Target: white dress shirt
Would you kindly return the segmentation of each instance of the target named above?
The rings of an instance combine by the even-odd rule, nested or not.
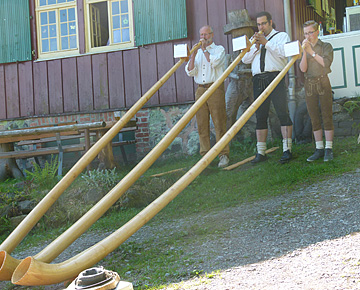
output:
[[[207,84],[215,82],[222,74],[224,72],[225,54],[225,50],[223,46],[219,45],[215,45],[214,42],[212,44],[206,47],[206,49],[210,55],[210,63],[206,58],[202,49],[198,49],[197,55],[196,55],[194,63],[194,67],[190,72],[188,69],[189,61],[186,66],[185,70],[188,76],[194,77],[194,81],[198,84]]]
[[[284,44],[290,41],[288,34],[284,32],[280,32],[271,39],[271,40],[267,42],[265,46],[266,50],[265,63],[265,68],[264,72],[280,71],[286,66],[287,62],[287,58],[285,57]],[[245,54],[242,60],[244,64],[251,64],[252,76],[262,73],[260,69],[260,48],[256,51],[256,45],[253,45],[248,53]],[[277,32],[274,28],[265,38],[268,39]]]

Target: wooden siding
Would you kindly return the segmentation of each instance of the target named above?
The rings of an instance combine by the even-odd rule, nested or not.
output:
[[[215,43],[223,45],[228,53],[232,52],[231,37],[224,35],[223,28],[227,23],[227,11],[246,8],[253,19],[258,11],[267,10],[271,13],[278,30],[284,30],[283,0],[187,0],[187,16],[188,38],[167,42],[147,45],[143,47],[119,51],[95,54],[86,54],[75,57],[44,61],[34,61],[6,64],[0,64],[0,119],[9,119],[34,116],[122,109],[130,107],[172,67],[178,59],[173,60],[173,44],[186,43],[190,46],[198,42],[198,31],[200,27],[206,24],[213,26]],[[169,104],[180,104],[193,101],[195,88],[193,79],[185,75],[184,64],[152,98],[147,105],[154,106]],[[36,50],[35,20],[31,19],[31,30],[32,48]],[[84,21],[81,13],[84,7],[78,7],[78,22]],[[79,38],[80,46],[84,46],[84,35],[80,33]],[[34,6],[30,0],[30,10],[34,16]],[[84,26],[80,22],[79,28]]]

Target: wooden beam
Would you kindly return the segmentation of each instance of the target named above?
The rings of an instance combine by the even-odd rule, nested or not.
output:
[[[225,170],[231,170],[249,162],[255,158],[255,156],[254,156],[247,158],[241,161],[224,168],[222,169]],[[280,148],[278,147],[275,147],[271,148],[265,151],[266,154],[273,152],[278,149]]]

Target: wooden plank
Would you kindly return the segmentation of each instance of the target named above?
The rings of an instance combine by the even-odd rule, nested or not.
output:
[[[126,98],[125,102],[125,106],[129,108],[137,101],[138,101],[141,96],[141,89],[140,72],[139,55],[139,51],[140,50],[136,49],[129,50],[123,51],[124,70],[125,90],[125,94]]]
[[[245,9],[245,0],[226,0],[226,8],[227,14],[230,11],[234,10]],[[227,22],[225,23],[229,23],[227,18]]]
[[[76,1],[77,3],[77,16],[78,32],[78,36],[79,50],[80,54],[84,54],[86,52],[85,35],[85,27],[84,10],[85,12],[84,5],[84,1]]]
[[[0,119],[6,119],[6,102],[5,87],[5,83],[4,66],[6,65],[0,64]]]
[[[199,40],[200,39],[199,34],[199,29],[203,26],[207,24],[208,24],[207,5],[207,1],[205,0],[198,0],[196,1],[187,1],[187,6],[188,24],[188,30],[189,38],[191,39],[192,45],[196,44]]]
[[[227,18],[225,7],[225,1],[212,0],[208,0],[208,13],[209,25],[213,27],[214,33],[213,35],[215,44],[224,46],[226,51],[228,51],[227,46],[227,37],[224,35],[223,28],[226,24],[226,16]]]
[[[125,107],[124,83],[123,62],[123,55],[122,51],[113,52],[108,54],[108,62],[109,84],[109,92],[110,108],[121,108]]]
[[[76,58],[66,58],[62,60],[62,70],[63,90],[64,108],[64,112],[75,112],[79,111],[78,87],[77,76]]]
[[[30,116],[34,115],[34,94],[33,79],[32,62],[28,61],[29,62],[22,62],[18,64],[19,78],[19,84],[20,106],[20,114],[22,117],[26,116]]]
[[[37,60],[38,56],[37,37],[36,32],[36,17],[33,16],[37,15],[35,13],[35,1],[29,1],[29,9],[30,15],[33,17],[30,17],[30,25],[31,41],[33,53],[33,59]]]
[[[61,60],[51,60],[53,61],[48,61],[48,73],[49,95],[49,105],[50,113],[63,113],[63,96],[62,87]]]
[[[187,4],[188,26],[188,31],[189,37],[191,41],[190,50],[192,46],[199,42],[200,37],[199,33],[199,29],[203,26],[207,24],[208,24],[207,5],[207,1],[205,0],[199,0],[195,1],[188,1]],[[195,83],[191,77],[193,89],[194,93],[195,91]]]
[[[0,152],[0,159],[13,158],[26,158],[44,155],[54,154],[58,154],[60,152],[59,151],[58,147],[48,147],[46,148],[39,148],[35,150],[24,150],[5,152]],[[74,144],[72,145],[66,145],[62,146],[63,152],[65,153],[69,152],[84,151],[85,149],[85,144]]]
[[[174,64],[173,53],[173,44],[170,42],[166,43],[162,43],[161,45],[157,45],[157,59],[160,60],[162,59],[166,61],[158,61],[158,80],[162,77],[171,69]],[[159,90],[159,96],[160,104],[164,104],[175,103],[176,101],[175,75],[172,75],[167,81]]]
[[[35,114],[38,115],[49,114],[49,110],[48,89],[48,84],[47,75],[48,77],[47,68],[47,63],[45,62],[34,62],[33,65],[34,87],[34,94],[35,110]]]
[[[139,47],[140,57],[141,80],[142,96],[158,81],[157,75],[158,75],[157,67],[158,61],[156,53],[156,49],[157,45],[153,43],[152,45],[148,45],[144,47]],[[147,105],[159,105],[159,94],[160,93],[156,92],[147,103]]]
[[[284,15],[284,10],[283,1],[279,0],[269,0],[265,1],[265,10],[269,12],[272,15],[273,21],[274,24],[275,22],[276,30],[281,31],[285,31],[285,25],[284,20],[285,22]]]
[[[15,118],[20,116],[19,104],[18,73],[17,69],[17,65],[16,63],[13,63],[5,65],[5,79],[6,85],[5,89],[6,99],[6,104],[7,118]]]
[[[258,13],[265,10],[265,5],[264,0],[256,0],[258,1],[250,0],[246,0],[245,3],[245,7],[248,11],[249,12],[249,16],[256,21],[256,17],[257,13]]]
[[[107,54],[104,53],[100,54],[96,54],[92,56],[92,71],[93,79],[94,101],[94,110],[109,109],[109,95],[108,84],[107,61]]]
[[[176,88],[177,103],[183,103],[185,102],[194,101],[195,97],[194,96],[195,94],[193,84],[193,78],[188,77],[185,71],[185,68],[186,62],[175,72]],[[174,44],[182,44],[186,43],[190,48],[191,46],[191,42],[189,41],[179,40],[174,42]],[[180,59],[175,59],[175,63],[176,62]]]
[[[78,71],[77,69],[78,79],[78,89],[79,107],[80,111],[90,111],[94,109],[93,98],[92,72],[91,65],[91,56],[87,55],[88,56],[77,57],[77,63]]]

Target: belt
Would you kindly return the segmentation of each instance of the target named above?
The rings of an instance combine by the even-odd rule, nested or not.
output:
[[[198,84],[199,87],[205,88],[209,88],[213,83],[210,83],[206,84]]]
[[[305,80],[308,81],[318,81],[323,78],[327,76],[328,75],[319,75],[321,76],[313,77],[305,77]]]
[[[280,71],[272,71],[270,72],[264,72],[254,75],[254,77],[261,77],[272,76],[276,75],[280,73]]]

